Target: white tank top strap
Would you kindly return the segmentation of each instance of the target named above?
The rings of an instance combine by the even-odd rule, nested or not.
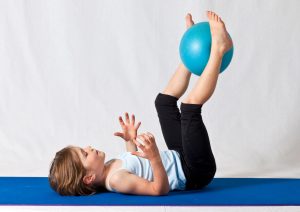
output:
[[[111,174],[108,176],[106,181],[106,183],[107,181],[106,186],[109,191],[115,191],[115,190],[111,188],[110,183],[109,185],[111,177],[119,171],[123,169],[124,170],[125,170],[122,166],[116,170]]]

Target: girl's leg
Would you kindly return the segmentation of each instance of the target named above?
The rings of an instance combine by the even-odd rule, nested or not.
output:
[[[223,55],[232,47],[232,41],[228,34],[226,30],[225,25],[221,18],[214,13],[208,11],[207,14],[209,21],[211,32],[212,37],[212,41],[211,52],[209,60],[203,72],[196,83],[196,84],[186,98],[182,101],[183,103],[198,104],[204,104],[212,95],[215,89],[217,82]]]
[[[212,47],[209,61],[204,71],[196,83],[196,85],[186,99],[181,103],[181,119],[182,141],[184,156],[184,160],[187,164],[182,164],[189,170],[187,174],[187,189],[201,188],[209,183],[214,177],[216,170],[216,163],[211,148],[208,134],[205,126],[203,122],[201,112],[202,106],[210,97],[212,95],[216,85],[223,54],[231,48],[232,43],[226,32],[225,25],[217,15],[211,12],[207,13],[211,29],[212,37]]]
[[[156,98],[155,101],[155,105],[159,120],[163,136],[167,146],[169,150],[175,150],[179,152],[182,152],[182,142],[181,137],[182,139],[181,130],[181,120],[180,122],[181,116],[177,104],[178,99],[177,97],[166,94],[159,93]]]
[[[180,64],[175,72],[169,81],[164,91],[157,96],[155,100],[155,106],[157,111],[162,132],[168,149],[172,150],[176,150],[181,153],[182,152],[181,119],[180,121],[181,116],[177,104],[178,99],[181,97],[186,90],[189,83],[190,78],[191,74],[186,68],[183,64]],[[190,14],[186,15],[186,26],[187,28],[191,27],[194,23]]]
[[[190,80],[191,74],[185,66],[181,63],[169,81],[164,91],[163,90],[163,94],[165,94],[173,96],[179,99],[184,93],[186,90],[188,86]],[[187,29],[193,25],[194,24],[191,14],[187,14],[186,19],[186,25]]]
[[[191,74],[185,66],[181,63],[178,67],[176,71],[171,78],[168,83],[167,86],[163,92],[163,94],[165,94],[173,96],[178,98],[178,99],[183,95],[187,88],[190,80]]]

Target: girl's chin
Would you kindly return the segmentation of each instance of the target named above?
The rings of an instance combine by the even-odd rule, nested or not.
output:
[[[98,151],[97,149],[97,155],[105,157],[105,153],[101,151]]]

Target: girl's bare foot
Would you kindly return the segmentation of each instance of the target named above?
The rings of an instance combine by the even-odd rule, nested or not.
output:
[[[186,20],[186,26],[188,30],[192,25],[194,25],[194,21],[192,19],[192,15],[189,13],[188,13],[185,18]]]
[[[231,39],[225,27],[225,25],[224,23],[218,15],[211,11],[207,11],[207,15],[209,22],[211,32],[212,42],[211,51],[217,51],[222,54],[224,54],[231,48],[233,44]]]

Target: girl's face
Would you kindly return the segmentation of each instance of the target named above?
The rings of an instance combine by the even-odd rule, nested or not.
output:
[[[104,169],[105,153],[101,151],[94,149],[90,146],[89,146],[85,148],[76,147],[75,149],[80,158],[82,163],[86,170],[88,170],[88,173],[97,174],[95,175],[102,173]]]

